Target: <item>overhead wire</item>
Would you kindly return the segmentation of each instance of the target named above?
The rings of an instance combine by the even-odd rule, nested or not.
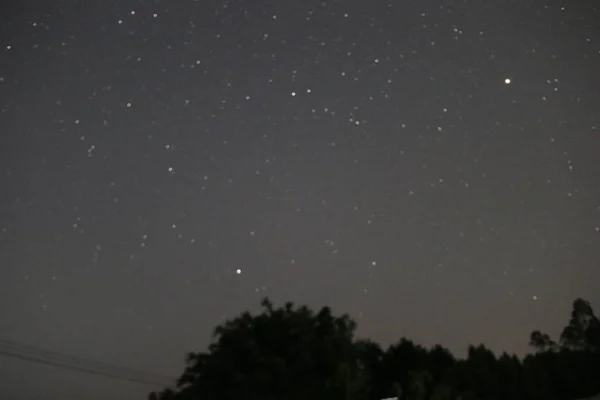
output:
[[[16,342],[10,340],[0,339],[0,355],[37,363],[53,366],[74,371],[102,376],[160,387],[170,386],[176,379],[167,376],[141,371],[130,368],[112,365],[66,354]]]
[[[171,380],[172,378],[157,374],[153,374],[125,367],[116,366],[79,357],[77,357],[54,351],[46,350],[35,346],[27,345],[9,340],[0,340],[0,348],[4,347],[8,347],[9,350],[14,350],[46,358],[82,365],[90,368],[105,369],[116,371],[118,371],[124,374],[142,374],[151,377],[155,380]]]

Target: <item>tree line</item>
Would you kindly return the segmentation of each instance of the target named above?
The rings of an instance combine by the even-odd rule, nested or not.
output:
[[[522,359],[505,353],[499,356],[482,345],[469,347],[467,357],[459,360],[440,344],[428,349],[404,338],[385,349],[373,341],[355,339],[356,322],[347,315],[335,316],[327,306],[315,312],[306,306],[296,307],[291,301],[277,308],[266,297],[262,302],[262,313],[255,315],[247,312],[216,327],[213,341],[205,352],[193,352],[188,355],[184,372],[173,387],[149,394],[149,400],[376,400],[397,396],[398,400],[570,400],[587,398],[600,394],[600,321],[587,300],[575,299],[570,319],[557,342],[538,330],[530,334],[530,345],[536,350]]]

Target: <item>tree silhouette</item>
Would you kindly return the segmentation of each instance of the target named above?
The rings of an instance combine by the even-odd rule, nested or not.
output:
[[[276,309],[268,299],[263,299],[261,314],[255,315],[245,312],[215,328],[212,342],[206,352],[189,353],[185,369],[173,388],[150,394],[149,400],[203,400],[226,399],[259,400],[378,400],[395,397],[401,400],[582,400],[600,393],[600,324],[589,302],[578,298],[574,302],[569,323],[563,330],[558,343],[551,340],[550,336],[536,330],[530,334],[530,343],[537,351],[521,360],[513,355],[504,354],[497,356],[483,345],[469,347],[467,358],[456,360],[448,350],[438,345],[428,349],[403,338],[386,349],[369,340],[354,340],[356,324],[346,315],[334,316],[327,306],[315,313],[305,306],[295,307],[292,302]]]
[[[367,394],[367,398],[384,398],[393,391],[393,384],[386,373],[384,363],[385,351],[375,342],[368,340],[360,340],[355,343],[359,361],[359,367],[363,372]]]
[[[572,349],[579,350],[600,351],[600,321],[594,314],[593,310],[589,302],[579,298],[574,301],[570,320],[568,326],[564,328],[560,339],[561,345]]]
[[[530,335],[530,344],[537,349],[538,354],[526,357],[523,362],[523,374],[524,386],[529,396],[541,396],[548,399],[559,398],[568,398],[572,399],[589,396],[600,391],[600,324],[589,302],[578,297],[573,303],[569,323],[563,330],[558,344],[550,339],[550,336],[537,330]]]
[[[356,325],[346,314],[336,318],[326,306],[316,314],[306,307],[294,308],[292,302],[276,309],[267,298],[262,301],[263,312],[255,316],[247,312],[236,318],[217,327],[214,332],[214,340],[207,353],[193,353],[188,356],[186,369],[178,381],[174,399],[262,399],[333,399],[350,400],[366,398],[365,386],[366,376],[359,362],[359,353],[353,338]],[[157,394],[160,400],[171,398],[171,393]]]
[[[588,301],[578,298],[573,303],[571,317],[569,323],[563,330],[560,336],[559,345],[551,339],[549,335],[543,333],[538,330],[533,331],[530,336],[530,345],[539,351],[560,350],[567,350],[565,349],[596,352],[600,352],[600,320],[594,314],[592,307]]]
[[[530,346],[534,347],[539,351],[546,351],[553,350],[557,348],[557,343],[552,340],[549,335],[541,333],[539,330],[536,330],[531,333],[530,338],[530,343],[529,341]]]

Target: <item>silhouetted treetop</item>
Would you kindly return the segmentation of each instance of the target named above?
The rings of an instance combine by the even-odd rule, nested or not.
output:
[[[539,351],[553,351],[561,349],[582,350],[596,352],[600,352],[600,320],[594,314],[592,307],[588,301],[578,298],[573,303],[571,317],[568,324],[563,330],[560,336],[559,344],[553,341],[548,334],[544,334],[538,330],[533,331],[530,336],[530,345],[534,347]]]
[[[261,301],[262,311],[258,314],[244,313],[216,327],[207,351],[188,353],[186,366],[175,387],[149,395],[151,400],[376,400],[392,397],[404,400],[571,400],[588,398],[600,392],[600,358],[599,323],[588,301],[575,299],[569,323],[562,332],[559,344],[538,330],[531,333],[530,342],[538,351],[521,359],[505,353],[498,356],[483,345],[469,346],[466,359],[457,359],[446,349],[439,345],[427,349],[403,337],[385,349],[373,341],[354,339],[356,323],[346,315],[335,316],[327,306],[315,312],[306,306],[296,307],[291,301],[278,308],[266,298]]]

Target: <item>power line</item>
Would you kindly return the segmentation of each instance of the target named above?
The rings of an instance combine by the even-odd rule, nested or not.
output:
[[[79,372],[103,376],[111,378],[140,383],[155,386],[163,387],[167,386],[175,381],[175,379],[168,377],[135,370],[128,368],[115,366],[51,351],[6,340],[0,340],[0,355],[14,358],[36,363],[48,365]]]
[[[49,364],[80,371],[105,375],[115,378],[138,381],[145,383],[152,384],[168,385],[167,381],[171,382],[174,380],[167,377],[154,374],[149,374],[131,369],[111,365],[66,355],[61,353],[49,351],[31,346],[23,345],[19,343],[7,341],[4,344],[0,339],[0,348],[1,354],[40,363]]]
[[[37,363],[42,364],[58,367],[75,371],[108,377],[116,379],[134,382],[156,386],[162,387],[165,384],[156,382],[151,382],[146,380],[127,377],[121,376],[107,372],[99,371],[95,371],[91,369],[79,367],[72,366],[54,361],[39,359],[29,356],[12,353],[2,350],[0,350],[0,355]]]
[[[9,351],[16,351],[21,354],[26,353],[32,354],[35,356],[42,357],[46,359],[57,360],[60,362],[66,362],[77,365],[82,365],[88,368],[92,368],[104,370],[111,370],[115,373],[125,374],[142,375],[149,377],[153,380],[162,381],[173,381],[173,378],[162,375],[152,374],[129,368],[116,366],[79,357],[67,355],[59,352],[47,350],[37,347],[8,340],[0,340],[0,348],[8,346]]]

